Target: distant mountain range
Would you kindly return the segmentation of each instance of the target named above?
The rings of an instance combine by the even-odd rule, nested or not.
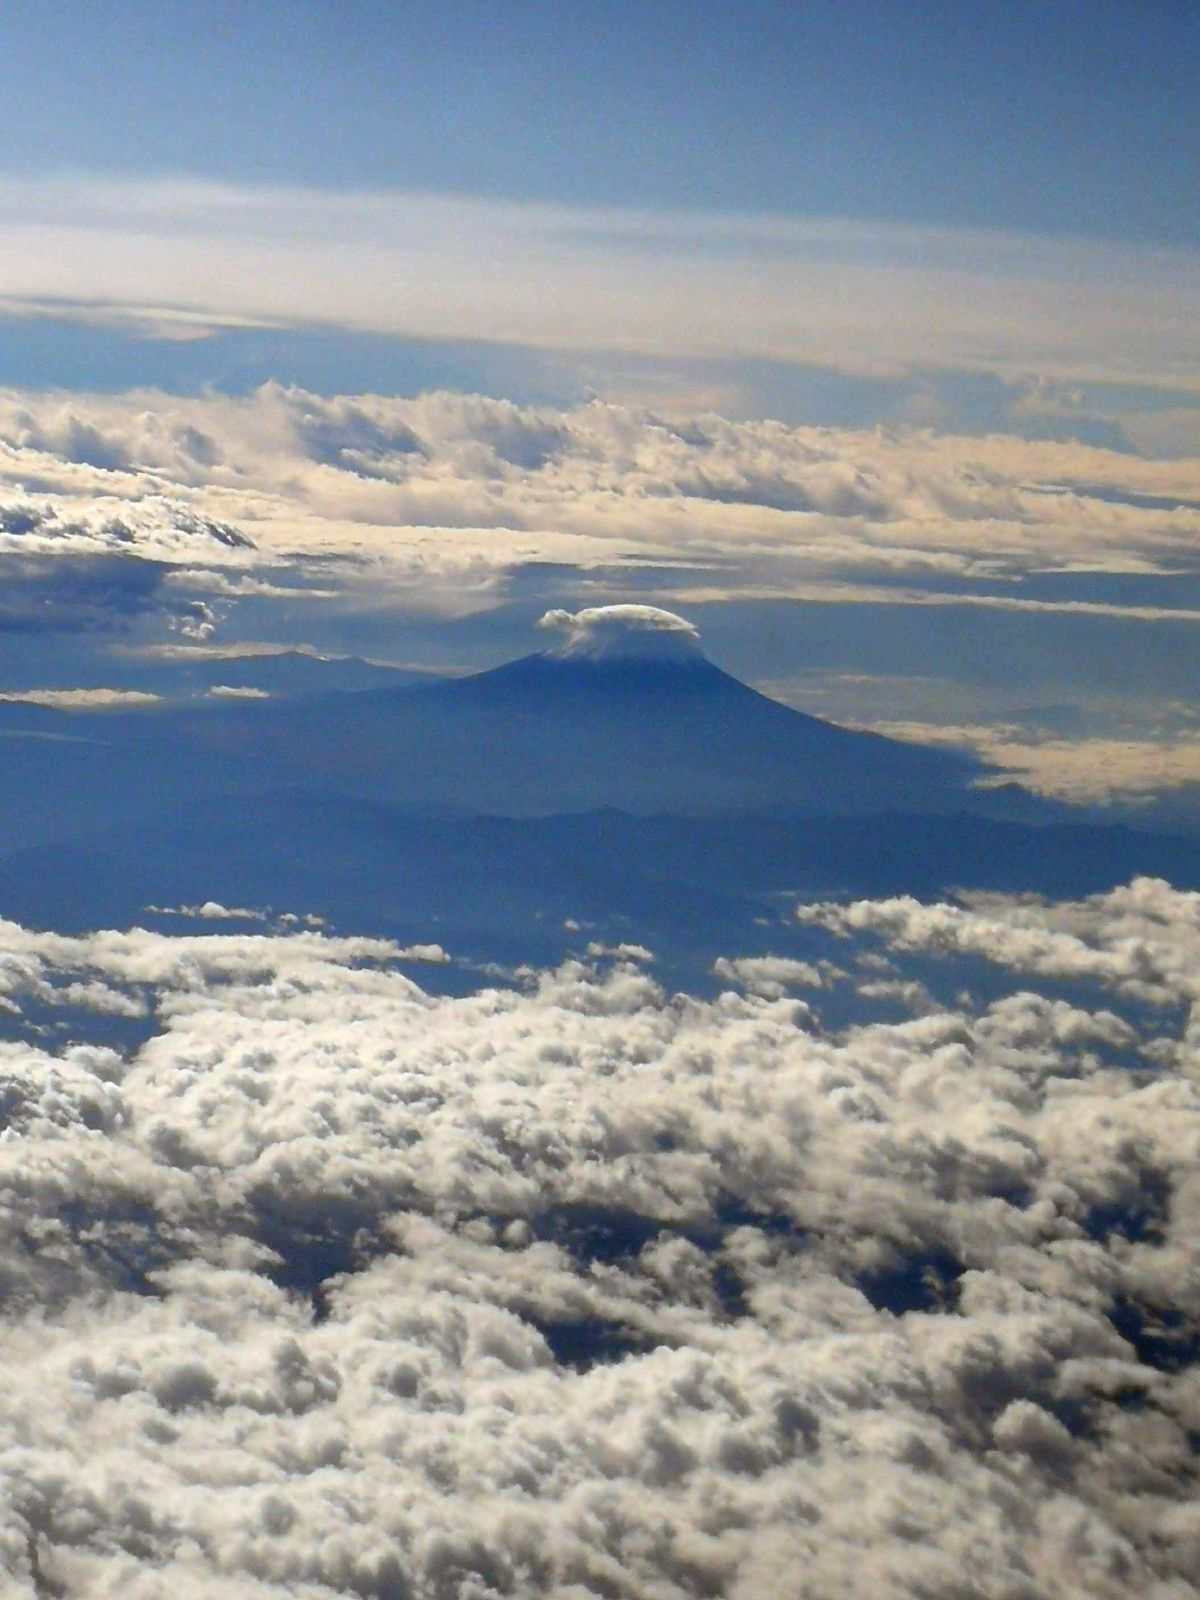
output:
[[[962,889],[1036,891],[1059,897],[1101,892],[1140,874],[1166,877],[1180,887],[1200,888],[1200,840],[1086,823],[1030,825],[965,815],[641,817],[611,810],[525,818],[437,814],[303,790],[245,797],[191,798],[168,813],[0,855],[0,915],[65,931],[134,923],[231,932],[218,918],[184,925],[147,909],[203,904],[320,914],[345,931],[374,932],[409,942],[435,940],[468,961],[548,964],[594,940],[642,942],[655,951],[666,980],[689,988],[701,983],[719,954],[810,954],[811,937],[791,915],[798,900],[904,894],[933,898]]]
[[[1087,894],[1147,871],[1200,887],[1200,842],[1102,825],[1018,790],[977,789],[985,770],[968,756],[893,741],[803,715],[757,693],[711,663],[682,619],[639,606],[562,616],[566,640],[551,649],[467,678],[390,687],[99,712],[0,703],[0,915],[66,928],[127,923],[148,917],[147,907],[204,903],[320,913],[344,927],[440,941],[482,963],[553,959],[592,936],[651,942],[682,983],[699,981],[717,954],[804,948],[789,906],[801,895],[939,894],[958,887]]]

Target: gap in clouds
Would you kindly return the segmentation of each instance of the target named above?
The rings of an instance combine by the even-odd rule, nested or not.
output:
[[[202,321],[179,327],[115,305],[11,299],[0,305],[0,385],[113,393],[150,387],[174,395],[210,390],[242,396],[273,380],[325,395],[368,392],[414,396],[431,388],[483,393],[525,405],[570,405],[592,396],[672,414],[711,410],[740,421],[772,416],[785,422],[857,429],[876,425],[929,427],[956,434],[1007,433],[1150,455],[1187,456],[1200,451],[1200,406],[1192,389],[1150,384],[1084,383],[908,362],[886,373],[748,355],[719,358],[544,350],[498,339],[414,338],[319,325],[240,328]]]

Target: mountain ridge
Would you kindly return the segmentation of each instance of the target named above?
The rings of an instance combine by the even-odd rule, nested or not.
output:
[[[809,812],[865,814],[891,809],[938,813],[1003,807],[974,788],[989,770],[967,753],[907,743],[825,721],[763,695],[706,658],[693,625],[654,607],[614,607],[548,615],[564,642],[470,676],[314,696],[225,700],[188,706],[96,712],[13,712],[13,724],[69,735],[75,743],[26,738],[4,741],[17,754],[24,785],[41,796],[40,837],[52,837],[56,810],[72,830],[117,819],[131,794],[157,795],[168,809],[204,787],[242,796],[278,789],[322,787],[349,797],[395,805],[448,805],[461,812],[530,816],[613,808],[642,815]]]

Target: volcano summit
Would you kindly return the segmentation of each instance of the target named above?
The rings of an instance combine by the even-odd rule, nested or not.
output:
[[[177,715],[107,719],[106,738],[120,726],[126,738],[155,727],[162,756],[170,744],[185,761],[212,759],[251,787],[305,787],[392,804],[433,804],[467,812],[523,816],[612,808],[633,812],[684,815],[764,811],[860,813],[890,808],[933,811],[959,807],[982,769],[968,757],[846,729],[788,708],[741,683],[706,657],[695,625],[668,611],[649,606],[621,605],[546,613],[538,626],[560,636],[552,647],[472,676],[425,685],[229,706]]]
[[[636,929],[694,976],[726,950],[734,929],[741,949],[755,949],[765,896],[798,884],[868,893],[954,886],[1103,889],[1123,880],[1130,862],[1178,876],[1179,854],[1113,830],[1042,826],[1055,818],[996,819],[1023,799],[974,788],[986,772],[967,756],[886,739],[805,715],[759,693],[710,661],[692,622],[652,606],[550,610],[540,623],[551,647],[469,677],[427,683],[103,712],[0,704],[12,804],[0,817],[0,889],[26,920],[57,926],[113,926],[155,905],[304,906],[340,923],[414,939],[430,930],[493,961],[558,960],[570,926]],[[772,919],[771,950],[790,949],[788,934]],[[36,816],[20,797],[38,795]]]
[[[69,812],[72,823],[106,824],[106,795],[127,809],[129,793],[157,795],[164,804],[220,789],[244,798],[269,792],[307,790],[394,805],[433,805],[471,814],[533,816],[611,808],[639,814],[681,815],[818,812],[847,815],[891,809],[932,812],[962,808],[983,769],[971,758],[841,727],[773,701],[726,673],[704,654],[698,629],[684,618],[652,606],[616,605],[545,613],[538,626],[560,637],[552,647],[471,676],[412,686],[95,714],[37,709],[39,737],[7,741],[42,803],[44,821]],[[13,705],[5,710],[16,721],[32,709]]]
[[[575,614],[559,608],[545,612],[537,627],[563,634],[562,642],[547,653],[553,659],[574,661],[659,660],[704,661],[699,631],[691,622],[665,609],[641,604],[620,604],[584,609]]]

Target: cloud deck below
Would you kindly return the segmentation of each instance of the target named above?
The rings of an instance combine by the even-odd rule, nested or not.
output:
[[[16,1593],[162,1596],[727,1596],[1180,1597],[1196,1594],[1197,1278],[1200,1112],[1192,1015],[1200,939],[1198,897],[1142,880],[1088,900],[871,901],[803,908],[830,940],[836,962],[728,958],[714,999],[665,993],[635,947],[594,951],[514,986],[434,998],[413,981],[439,952],[328,934],[102,932],[75,938],[0,924],[4,1136],[0,1142],[6,1391],[0,1410],[4,1558]],[[822,1019],[836,990],[889,988],[904,1020],[834,1027]],[[938,1003],[925,980],[968,959],[1001,981]]]

